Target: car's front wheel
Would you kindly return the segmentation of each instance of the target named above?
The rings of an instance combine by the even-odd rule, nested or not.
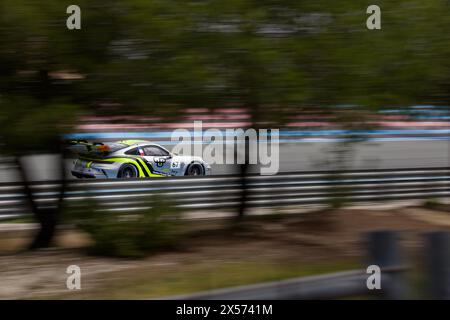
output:
[[[135,178],[138,176],[137,170],[136,169],[133,165],[129,164],[125,164],[121,166],[121,167],[118,174],[118,178],[126,179]]]
[[[195,164],[190,164],[186,171],[186,175],[191,176],[205,175],[204,174],[203,167],[199,164],[193,163]]]

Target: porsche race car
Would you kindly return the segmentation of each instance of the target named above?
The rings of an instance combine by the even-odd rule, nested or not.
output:
[[[97,178],[101,179],[120,178],[139,178],[152,177],[209,175],[211,172],[211,167],[202,158],[193,156],[180,156],[172,153],[160,145],[148,141],[138,140],[126,140],[114,142],[96,143],[90,143],[78,140],[70,142],[70,150],[78,154],[78,159],[74,160],[74,164],[71,174],[77,178]]]

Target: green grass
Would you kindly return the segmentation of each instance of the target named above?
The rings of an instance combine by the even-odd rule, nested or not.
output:
[[[104,283],[95,290],[82,290],[76,293],[72,292],[66,295],[53,298],[110,299],[144,299],[192,293],[207,290],[286,279],[303,276],[307,276],[354,269],[360,266],[354,262],[339,262],[316,265],[303,265],[299,262],[282,263],[247,262],[217,262],[211,263],[204,262],[187,265],[175,265],[163,267],[142,267],[132,271],[121,271],[110,274]]]

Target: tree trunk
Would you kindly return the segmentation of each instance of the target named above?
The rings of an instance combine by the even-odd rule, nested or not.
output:
[[[40,225],[40,228],[28,248],[31,250],[50,247],[56,232],[56,228],[60,214],[63,199],[67,184],[65,176],[65,157],[63,151],[60,158],[59,165],[61,172],[61,182],[59,185],[57,202],[48,207],[40,207],[37,203],[30,185],[30,181],[28,177],[26,166],[22,162],[20,157],[16,157],[16,162],[18,166],[20,175],[23,182],[24,190],[28,204],[37,221]]]
[[[240,165],[239,168],[240,194],[240,198],[238,210],[237,221],[241,221],[246,214],[246,211],[248,206],[249,194],[249,181],[248,177],[250,168],[250,142],[246,139],[244,140],[245,148],[245,160],[244,164]],[[258,111],[259,109],[257,104],[253,104],[251,108],[251,125],[247,129],[255,128],[257,135],[257,139],[259,139],[259,126]]]
[[[239,175],[240,179],[240,200],[238,210],[237,221],[241,221],[245,215],[246,211],[249,193],[248,190],[248,178],[247,178],[249,166],[247,160],[246,163],[241,165],[240,166],[240,171]],[[246,148],[247,150],[247,145]]]
[[[40,225],[40,228],[29,247],[30,251],[31,250],[50,247],[55,234],[59,209],[60,208],[39,208],[34,214],[36,218]]]

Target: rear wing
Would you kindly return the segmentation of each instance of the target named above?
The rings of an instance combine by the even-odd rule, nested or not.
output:
[[[86,140],[69,140],[66,144],[66,149],[70,152],[76,154],[96,153],[100,154],[104,152],[108,152],[109,151],[109,147],[101,142],[89,142]]]

